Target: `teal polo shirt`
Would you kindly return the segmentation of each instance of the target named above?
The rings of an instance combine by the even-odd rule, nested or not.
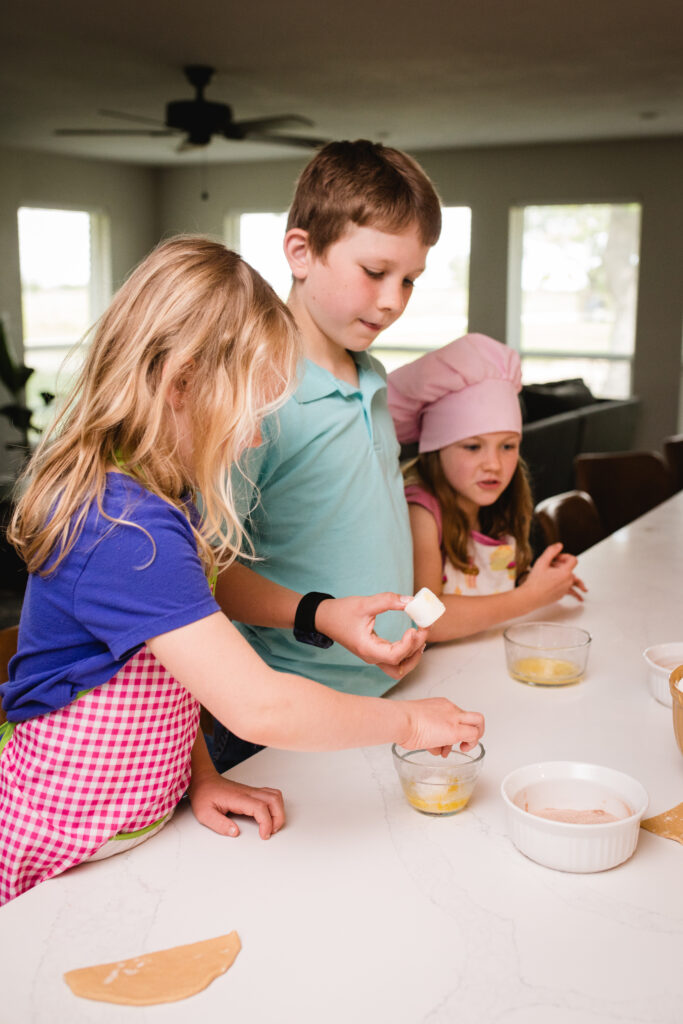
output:
[[[411,534],[399,463],[399,447],[387,403],[386,374],[381,364],[366,353],[355,354],[360,379],[357,387],[340,380],[316,364],[306,359],[298,389],[281,410],[264,421],[262,446],[248,453],[245,469],[260,493],[260,501],[245,523],[260,561],[246,564],[272,581],[300,592],[321,591],[340,597],[394,591],[400,594],[412,594],[413,575]],[[260,655],[273,669],[304,675],[340,691],[378,696],[394,685],[394,681],[377,667],[368,665],[337,643],[324,650],[297,642],[291,631],[235,624]],[[411,622],[403,612],[388,612],[377,618],[376,631],[387,639],[398,640]]]

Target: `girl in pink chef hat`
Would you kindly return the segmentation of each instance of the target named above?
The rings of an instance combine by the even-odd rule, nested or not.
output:
[[[562,544],[549,545],[532,566],[529,536],[533,504],[525,467],[519,453],[522,423],[518,394],[522,387],[519,354],[499,342],[482,334],[468,334],[388,375],[388,400],[400,443],[418,443],[418,458],[406,466],[406,489],[414,547],[415,591],[425,586],[441,597],[447,611],[430,629],[430,641],[444,641],[470,635],[556,601],[569,594],[581,601],[586,587],[575,574],[577,558],[562,551]]]

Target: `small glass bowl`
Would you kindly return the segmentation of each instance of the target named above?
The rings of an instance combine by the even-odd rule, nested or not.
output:
[[[529,622],[516,624],[507,628],[503,633],[507,669],[513,679],[534,686],[565,686],[579,682],[585,673],[591,639],[589,632],[577,627],[549,622]]]
[[[474,789],[483,763],[485,752],[483,745],[479,744],[467,753],[453,748],[445,758],[431,753],[427,750],[406,750],[394,744],[392,748],[394,763],[406,798],[409,804],[421,813],[434,816],[446,816],[456,814],[467,805]]]

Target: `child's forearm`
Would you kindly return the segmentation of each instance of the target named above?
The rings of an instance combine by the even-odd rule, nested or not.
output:
[[[190,789],[203,775],[216,775],[216,770],[210,756],[201,728],[198,728],[197,733],[191,754],[192,778]]]
[[[300,676],[278,673],[267,666],[223,614],[217,612],[200,620],[148,640],[147,646],[171,675],[180,681],[214,715],[240,737],[266,745],[297,750],[329,750],[394,742],[404,746],[443,749],[457,743],[463,744],[463,749],[472,749],[483,732],[483,717],[477,713],[464,711],[445,698],[400,702],[340,693]],[[195,756],[201,759],[203,752],[198,742]]]
[[[405,741],[410,729],[410,713],[405,704],[343,694],[303,677],[277,672],[268,667],[222,614],[216,614],[150,640],[147,645],[171,674],[182,682],[212,714],[239,736],[260,744],[288,749],[319,750]],[[195,752],[201,759],[201,749]]]
[[[461,595],[440,595],[440,599],[446,607],[446,611],[429,630],[429,642],[438,642],[463,638],[480,632],[513,618],[527,614],[537,606],[530,592],[522,586],[499,594],[473,596]]]
[[[399,678],[412,668],[419,654],[425,648],[426,632],[408,629],[400,640],[391,643],[379,637],[374,630],[375,617],[383,612],[403,609],[408,598],[387,592],[369,597],[350,597],[321,601],[313,617],[313,626],[332,640],[338,642],[367,663],[377,665],[394,678]],[[239,563],[235,563],[219,576],[216,588],[216,597],[224,613],[230,619],[250,625],[292,630],[301,594],[271,581]]]
[[[410,730],[407,706],[401,703],[341,693],[302,677],[277,673],[270,692],[261,692],[259,700],[231,715],[231,730],[261,745],[296,750],[333,750],[351,747],[405,742]]]
[[[234,562],[221,573],[216,584],[215,597],[224,613],[232,620],[247,624],[275,628],[292,628],[298,604],[301,598],[301,594],[275,583],[239,562]]]
[[[514,590],[494,595],[471,596],[459,595],[440,595],[448,611],[430,629],[429,640],[435,642],[460,638],[523,615],[561,599],[569,594],[581,601],[587,589],[583,581],[573,574],[577,563],[575,556],[562,553],[562,545],[558,543],[550,546],[542,553],[518,586]]]

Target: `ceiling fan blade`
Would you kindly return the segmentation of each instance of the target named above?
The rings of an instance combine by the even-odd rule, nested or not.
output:
[[[101,109],[97,113],[103,116],[157,126],[161,128],[166,127],[164,122],[160,120],[113,110]]]
[[[116,110],[99,109],[100,116],[141,124],[142,128],[61,128],[53,130],[55,135],[77,137],[180,137],[176,152],[184,152],[206,147],[216,135],[235,141],[250,139],[268,144],[313,149],[323,146],[328,140],[297,135],[279,134],[278,129],[299,126],[312,127],[314,122],[300,114],[281,114],[237,121],[233,120],[231,107],[227,104],[204,99],[204,90],[211,80],[215,69],[207,65],[189,65],[184,68],[185,76],[196,91],[193,99],[169,101],[166,106],[164,121]]]
[[[150,129],[146,130],[122,129],[66,129],[55,129],[53,134],[63,136],[104,136],[115,137],[122,136],[166,137],[178,134],[172,130],[158,130]]]
[[[175,148],[175,152],[179,153],[190,152],[206,148],[205,144],[195,144],[188,137],[184,137]]]
[[[292,114],[283,114],[233,122],[232,127],[239,130],[240,134],[249,134],[253,132],[267,131],[272,128],[290,125],[313,126],[314,122],[307,118],[300,115]]]
[[[319,138],[311,138],[303,136],[274,134],[255,132],[250,132],[246,137],[248,141],[272,143],[303,148],[308,148],[312,149],[321,147],[327,144],[330,140]]]

